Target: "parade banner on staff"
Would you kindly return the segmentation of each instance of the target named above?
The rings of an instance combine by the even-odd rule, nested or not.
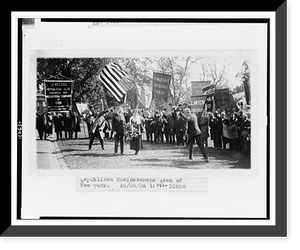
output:
[[[205,95],[200,95],[198,96],[192,96],[191,99],[191,110],[196,113],[197,113],[203,110],[203,109],[206,99],[207,96]]]
[[[73,85],[74,81],[72,80],[44,80],[44,84],[45,94],[48,110],[49,111],[67,111],[72,105],[72,99]]]
[[[171,79],[171,75],[162,73],[153,72],[153,81],[152,96],[152,100],[155,99],[161,101],[163,101],[167,103],[169,90]]]
[[[214,100],[215,102],[215,108],[218,109],[224,110],[229,107],[230,107],[231,103],[231,98],[229,90],[229,88],[225,88],[223,89],[215,90]]]
[[[79,102],[75,103],[77,109],[80,115],[82,115],[84,111],[88,110],[88,104],[86,103],[77,103]]]
[[[96,112],[100,112],[104,110],[105,109],[104,107],[104,103],[102,98],[98,98],[93,100],[89,103],[92,105],[93,105],[94,109]]]
[[[210,94],[206,96],[205,103],[207,110],[207,112],[213,112],[213,106],[214,98],[214,94]]]

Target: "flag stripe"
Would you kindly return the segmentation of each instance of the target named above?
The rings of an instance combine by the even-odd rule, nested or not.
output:
[[[119,82],[121,78],[121,77],[118,76],[111,67],[107,67],[107,70],[109,70],[104,72],[107,73],[108,76],[111,76],[111,78],[115,84],[118,89],[125,94],[126,92],[119,83]]]
[[[103,83],[105,88],[109,90],[111,93],[115,91],[112,91],[111,86],[110,88],[109,83],[108,85],[105,78],[106,77],[102,75],[102,71],[99,76],[100,79]],[[118,95],[117,98],[119,98]]]
[[[114,65],[110,65],[110,68],[118,75],[120,79],[125,76],[128,75],[122,71],[121,71],[116,67]]]
[[[112,85],[108,84],[105,78],[105,76],[101,76],[101,80],[103,81],[104,85],[114,97],[118,101],[121,99],[122,95],[114,90],[111,86]]]
[[[132,78],[129,74],[127,78],[127,76],[123,78],[126,83],[127,88],[130,89],[135,86],[135,83],[133,78]]]
[[[106,71],[110,73],[108,74],[110,74],[114,77],[116,81],[118,81],[123,77],[119,75],[112,69],[113,68],[109,65],[106,65],[105,68]]]
[[[117,76],[113,74],[113,73],[109,66],[108,68],[107,65],[103,70],[103,72],[106,76],[109,80],[110,79],[112,84],[114,84],[114,85],[118,90],[118,91],[123,93],[124,94],[126,93],[124,89],[120,86],[118,82],[119,82],[120,78]]]
[[[104,85],[117,100],[118,101],[120,101],[121,97],[122,99],[122,94],[118,92],[118,91],[114,89],[110,83],[110,82],[103,73],[104,72],[101,72],[99,78],[100,76],[100,78],[102,81]]]
[[[122,78],[119,82],[120,85],[127,91],[133,87],[133,81],[129,80],[131,79],[127,77],[129,76],[126,76]]]
[[[108,71],[104,68],[102,72],[108,80],[108,84],[112,85],[113,88],[120,93],[122,94],[120,95],[124,95],[126,92],[119,84],[117,79]]]
[[[127,75],[127,73],[123,70],[121,69],[123,68],[119,67],[121,66],[116,63],[111,63],[110,65],[115,68],[122,74],[123,74],[123,76]]]

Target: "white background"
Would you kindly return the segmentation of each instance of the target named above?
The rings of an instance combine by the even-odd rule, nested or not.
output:
[[[267,40],[267,24],[171,24],[123,25],[119,26],[106,24],[101,27],[91,27],[86,23],[65,23],[43,24],[37,19],[34,27],[24,29],[23,44],[23,107],[22,196],[22,219],[35,219],[41,216],[95,216],[190,217],[223,217],[264,218],[266,214],[266,136]],[[33,173],[36,168],[35,119],[36,57],[88,57],[139,56],[206,55],[219,54],[224,55],[232,53],[240,49],[252,59],[253,65],[251,70],[252,126],[251,170],[137,170],[133,172],[129,170],[54,170]],[[137,176],[208,177],[208,193],[128,192],[100,192],[82,193],[76,192],[75,183],[76,176],[116,176]],[[175,221],[106,221],[88,222],[94,224],[200,224],[274,224],[275,181],[274,164],[274,126],[271,126],[271,205],[271,220],[267,221]],[[271,121],[275,121],[274,110],[275,106],[274,83],[274,42],[274,16],[270,13],[259,13],[264,17],[271,17],[271,82]],[[187,17],[241,17],[254,17],[253,13],[240,15],[231,13],[189,13]],[[52,14],[54,13],[28,14],[19,13],[12,16],[13,28],[16,28],[16,17],[64,17],[75,15],[71,13]],[[16,124],[16,75],[12,74],[12,104],[13,110],[12,124]],[[16,179],[12,179],[13,208],[16,200]],[[16,70],[16,43],[13,43],[12,66]],[[16,161],[12,158],[12,177],[16,176]],[[16,221],[13,212],[12,219],[15,224],[29,223],[27,220]],[[85,17],[100,17],[93,13],[87,13]],[[44,221],[33,220],[29,222],[35,224],[45,223]],[[68,222],[70,224],[82,224],[86,221]],[[12,147],[17,147],[13,140],[15,135],[12,135]],[[113,13],[101,14],[114,17]],[[46,223],[66,223],[62,221],[51,222]],[[12,41],[17,37],[12,33]],[[164,14],[173,17],[171,13]]]

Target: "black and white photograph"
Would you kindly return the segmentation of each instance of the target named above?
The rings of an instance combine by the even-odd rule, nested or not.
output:
[[[246,51],[228,51],[227,56],[146,57],[102,58],[37,58],[37,106],[36,123],[37,169],[51,169],[56,167],[48,158],[59,153],[62,165],[57,168],[78,169],[142,169],[246,169],[251,169],[251,97],[250,92],[252,59]]]
[[[143,18],[130,14],[124,16],[110,13],[61,13],[40,13],[37,17],[28,15],[18,19],[19,34],[21,38],[18,81],[23,80],[17,87],[18,147],[18,166],[15,170],[18,196],[15,201],[17,222],[20,226],[24,222],[34,225],[48,225],[139,226],[276,226],[275,192],[276,184],[275,151],[276,97],[274,48],[275,49],[274,14],[258,13],[245,13],[244,17],[230,13],[222,16],[216,13],[195,13],[191,15],[159,14],[157,19],[149,12]]]

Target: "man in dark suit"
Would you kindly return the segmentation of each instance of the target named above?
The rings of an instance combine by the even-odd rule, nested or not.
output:
[[[147,142],[152,142],[153,140],[154,124],[153,126],[154,122],[154,118],[152,117],[145,117],[145,128],[146,132]]]
[[[180,114],[180,115],[188,124],[187,132],[189,141],[189,159],[193,160],[193,147],[195,140],[197,144],[201,153],[202,153],[205,162],[208,162],[208,158],[203,145],[201,138],[201,132],[199,128],[196,115],[191,113],[191,111],[189,108],[185,108],[187,109],[184,109],[184,115],[181,111]]]
[[[162,129],[164,124],[163,123],[162,112],[161,114],[158,110],[155,112],[154,119],[154,141],[155,145],[160,139],[162,144],[163,142],[163,133]]]
[[[44,134],[44,139],[46,139],[46,126],[47,120],[45,115],[43,114],[37,114],[36,121],[36,127],[38,131],[40,140],[43,140],[43,136]]]
[[[120,148],[121,154],[124,154],[124,146],[125,142],[124,131],[124,127],[125,123],[126,123],[123,109],[120,106],[116,108],[116,114],[115,112],[112,118],[112,133],[116,135],[114,135],[115,142],[114,151],[115,155],[118,151],[118,146],[120,142]]]
[[[177,126],[175,127],[176,133],[176,140],[177,144],[175,145],[180,146],[182,144],[184,147],[184,137],[186,130],[186,122],[180,115],[180,111],[176,111],[176,116],[177,116],[175,124]]]

